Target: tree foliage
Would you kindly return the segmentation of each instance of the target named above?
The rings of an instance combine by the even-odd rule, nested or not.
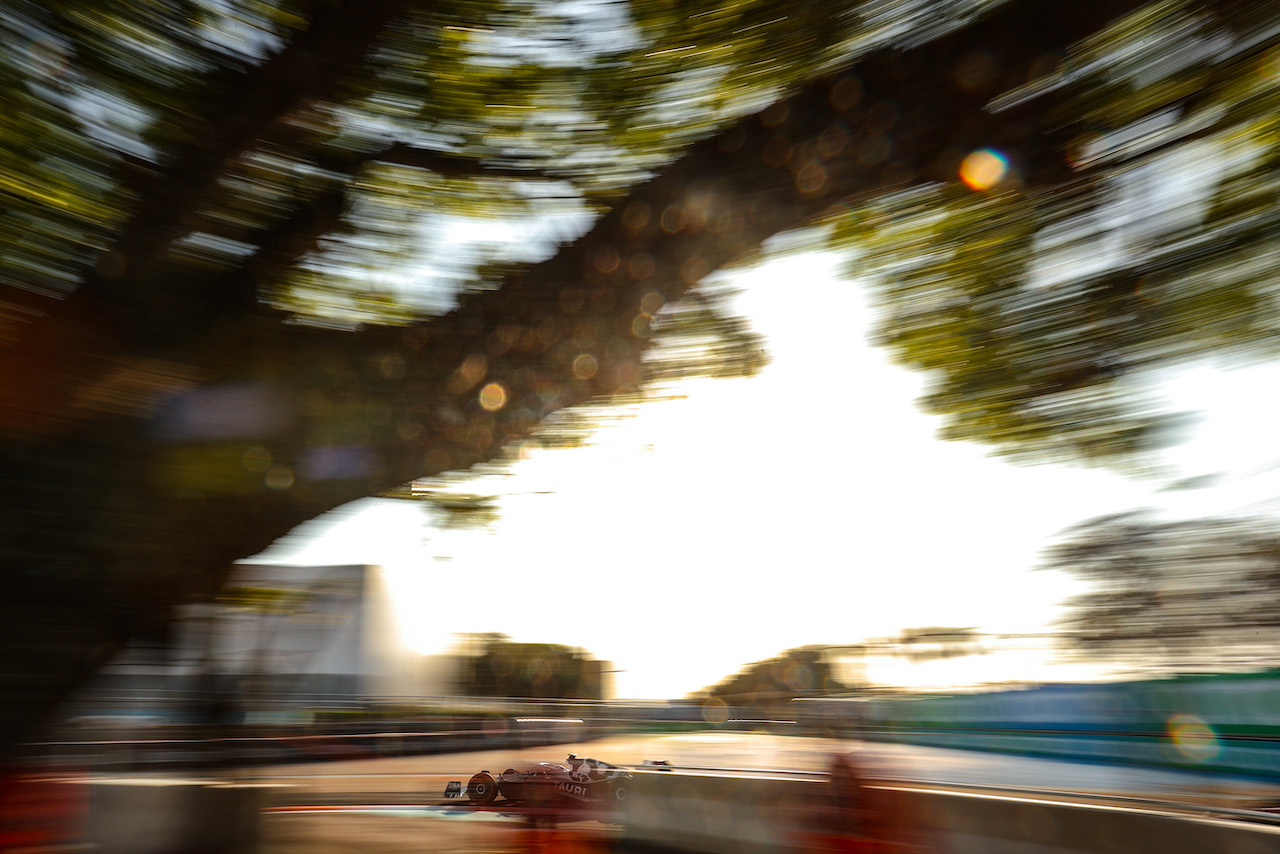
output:
[[[904,629],[891,643],[901,654],[914,663],[942,660],[985,653],[980,636],[976,629],[968,627],[929,626]]]
[[[815,645],[788,650],[771,659],[749,665],[739,672],[699,692],[702,697],[721,701],[730,706],[766,706],[800,697],[846,692],[851,687],[841,682],[828,656],[831,650],[827,647]]]
[[[605,699],[602,664],[588,655],[584,650],[557,644],[515,642],[500,634],[478,636],[480,647],[469,654],[460,656],[455,689],[460,696],[517,698]]]
[[[1066,572],[1089,584],[1089,590],[1070,599],[1061,627],[1064,642],[1083,655],[1137,671],[1220,670],[1236,667],[1274,667],[1279,657],[1275,631],[1280,628],[1280,523],[1265,517],[1221,518],[1163,521],[1149,512],[1137,511],[1091,519],[1064,532],[1062,540],[1046,552],[1041,568]]]
[[[1046,182],[1036,168],[994,143],[979,152],[967,182],[921,186],[882,196],[845,217],[835,235],[835,246],[857,246],[864,254],[850,271],[868,280],[881,316],[877,338],[901,364],[927,372],[931,384],[922,406],[943,418],[945,437],[982,442],[1015,459],[1081,461],[1135,468],[1151,464],[1150,452],[1180,438],[1181,414],[1163,407],[1154,389],[1156,370],[1210,356],[1271,358],[1276,344],[1275,268],[1279,159],[1276,17],[1258,8],[1161,3],[1086,41],[1066,61],[993,102],[993,108],[1014,111],[1038,93],[1051,93],[1047,119],[1072,171]],[[993,73],[981,62],[971,73]]]

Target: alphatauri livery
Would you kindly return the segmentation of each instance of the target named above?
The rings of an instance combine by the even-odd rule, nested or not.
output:
[[[620,803],[627,798],[632,777],[631,772],[602,761],[569,754],[566,764],[543,762],[517,768],[508,768],[496,777],[485,769],[475,774],[464,788],[460,781],[449,781],[445,791],[445,798],[459,800],[465,797],[475,804],[488,805],[500,797],[507,801],[543,805],[550,805],[569,800],[592,804]]]

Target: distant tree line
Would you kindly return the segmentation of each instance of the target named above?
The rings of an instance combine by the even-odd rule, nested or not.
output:
[[[1063,531],[1058,542],[1046,550],[1039,568],[1067,573],[1089,585],[1069,601],[1059,627],[1064,646],[1089,660],[1104,660],[1138,674],[1268,668],[1280,663],[1276,641],[1280,618],[1280,521],[1269,515],[1167,520],[1145,509],[1094,518]]]
[[[811,645],[788,650],[773,658],[751,664],[739,672],[699,692],[701,697],[720,700],[731,706],[764,706],[801,697],[847,692],[853,688],[839,679],[827,653],[830,648],[822,645]]]
[[[514,642],[500,633],[477,636],[478,650],[462,657],[455,678],[455,687],[459,695],[479,697],[578,699],[604,699],[603,663],[593,658],[583,649],[558,644]]]

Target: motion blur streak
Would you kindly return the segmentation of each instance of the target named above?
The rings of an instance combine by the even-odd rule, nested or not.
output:
[[[1006,751],[1002,773],[1027,754],[1083,756],[1209,788],[1241,775],[1276,781],[1274,631],[1280,624],[1274,429],[1255,429],[1228,472],[1178,456],[1195,424],[1170,392],[1198,370],[1218,379],[1275,363],[1280,262],[1280,5],[1229,0],[685,0],[0,0],[0,649],[0,830],[5,844],[127,851],[151,815],[168,851],[251,849],[270,786],[247,772],[286,761],[406,761],[658,731],[719,738],[734,730],[821,738],[821,780],[773,764],[763,736],[744,741],[735,771],[647,770],[654,805],[653,844],[685,834],[709,851],[730,846],[740,825],[781,816],[774,845],[913,850],[935,845],[882,787],[863,785],[860,746]],[[589,453],[602,433],[724,386],[755,389],[751,410],[683,457],[642,439],[636,469]],[[248,563],[309,521],[331,533],[356,503],[417,502],[400,566],[382,566],[394,534],[366,528],[358,554]],[[561,515],[530,510],[552,489],[512,487],[533,460],[601,477]],[[789,384],[765,384],[772,357],[764,292],[796,308],[790,332],[808,345]],[[859,331],[869,311],[873,340],[917,405],[899,422],[879,402]],[[665,678],[680,665],[706,681],[649,704],[612,704],[617,676]],[[1111,471],[1090,507],[1020,487],[1050,469],[1066,483],[1086,466]],[[1179,519],[1178,497],[1262,482],[1267,500]],[[1017,826],[1032,843],[1058,846],[1077,813],[1033,809]],[[909,423],[960,443],[938,458],[911,451]],[[565,850],[592,842],[539,827],[521,845]],[[751,278],[783,255],[815,262],[779,282]],[[428,656],[408,644],[406,625],[444,641]],[[797,841],[781,829],[798,823],[830,840]],[[1153,511],[1118,506],[1127,494],[1152,496]],[[1028,683],[1070,664],[1065,684]],[[1013,482],[1003,462],[1035,465]]]

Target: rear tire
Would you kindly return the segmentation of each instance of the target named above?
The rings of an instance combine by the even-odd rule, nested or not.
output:
[[[468,783],[467,792],[469,798],[474,804],[487,805],[493,802],[498,795],[498,786],[492,775],[483,771],[473,776]]]

